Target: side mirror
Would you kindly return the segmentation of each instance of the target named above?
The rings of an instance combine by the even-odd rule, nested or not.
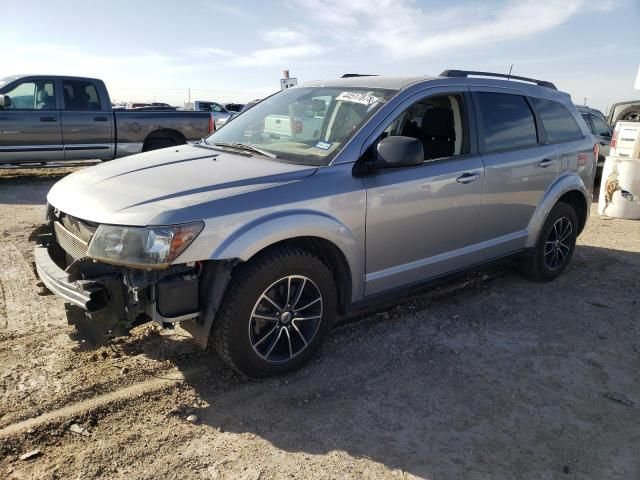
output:
[[[381,168],[388,168],[419,165],[424,163],[424,152],[422,144],[418,139],[412,137],[398,136],[391,136],[380,140],[377,146],[377,153],[374,165]]]
[[[11,105],[11,100],[9,96],[7,95],[0,94],[0,108],[10,107]]]

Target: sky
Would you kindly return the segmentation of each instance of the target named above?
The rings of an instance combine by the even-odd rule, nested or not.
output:
[[[571,94],[574,102],[605,110],[611,103],[640,97],[634,85],[640,62],[640,0],[501,0],[481,1],[433,0],[236,0],[232,1],[212,0],[125,0],[31,0],[27,2],[0,0],[0,77],[24,73],[90,76],[104,79],[114,101],[163,101],[179,106],[191,96],[191,100],[246,101],[277,92],[284,68],[301,82],[339,77],[344,73],[363,73],[389,75],[436,75],[446,69],[465,69],[506,73],[513,63],[513,74],[552,81],[562,90]]]

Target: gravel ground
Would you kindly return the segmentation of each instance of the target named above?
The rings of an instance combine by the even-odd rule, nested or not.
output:
[[[233,479],[327,478],[530,479],[640,479],[640,223],[597,216],[595,204],[570,266],[562,277],[548,285],[528,282],[506,265],[470,274],[453,282],[350,317],[336,329],[315,361],[298,373],[264,382],[245,382],[224,367],[213,353],[199,351],[183,331],[161,331],[150,324],[135,329],[132,335],[102,346],[86,345],[66,324],[62,303],[39,287],[33,269],[29,235],[41,220],[46,192],[55,181],[76,168],[0,169],[0,478]]]

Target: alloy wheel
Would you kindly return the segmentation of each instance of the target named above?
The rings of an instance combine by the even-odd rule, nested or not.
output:
[[[560,217],[553,225],[549,233],[545,244],[544,259],[546,267],[550,270],[554,271],[562,267],[569,255],[571,248],[571,240],[573,232],[573,227],[571,221],[566,217]]]
[[[275,363],[285,362],[297,356],[307,348],[315,336],[322,320],[323,310],[322,294],[316,284],[307,277],[299,275],[291,275],[280,279],[269,286],[260,296],[254,306],[249,322],[249,337],[252,348],[259,357],[268,362]]]

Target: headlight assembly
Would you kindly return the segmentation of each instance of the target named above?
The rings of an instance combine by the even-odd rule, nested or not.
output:
[[[193,242],[204,226],[202,222],[170,226],[144,227],[137,227],[106,225],[100,225],[93,236],[89,245],[87,256],[93,259],[107,263],[145,269],[154,268],[158,269],[165,268],[174,260]]]

